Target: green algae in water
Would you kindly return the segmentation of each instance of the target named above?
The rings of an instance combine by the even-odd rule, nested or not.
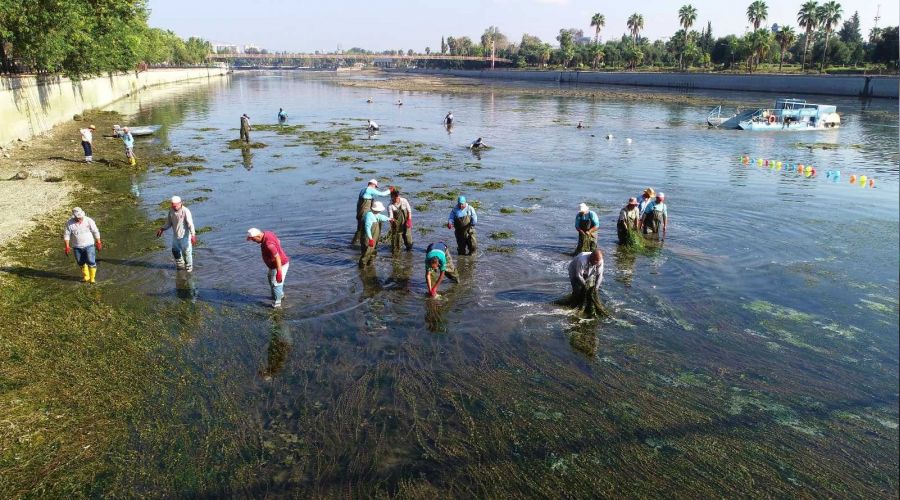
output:
[[[814,319],[814,316],[796,310],[791,308],[775,304],[762,300],[756,300],[748,304],[744,304],[744,308],[760,314],[766,314],[779,319],[783,319],[798,322],[808,322]]]
[[[167,173],[168,176],[179,177],[188,176],[192,175],[190,170],[180,167],[171,168]]]
[[[863,298],[864,299],[860,299],[860,303],[866,308],[874,312],[894,316],[897,314],[896,307]]]
[[[421,172],[402,172],[397,174],[399,177],[406,178],[415,178],[420,177],[425,174]]]
[[[216,131],[220,129],[213,127],[204,127],[202,128],[196,129],[202,132]]]
[[[422,227],[420,226],[416,228],[416,231],[421,235],[426,235],[434,232],[434,229],[426,227]]]
[[[269,173],[275,173],[295,170],[299,167],[293,166],[282,166],[284,167],[279,167],[269,170]]]
[[[424,212],[430,210],[431,206],[429,203],[423,203],[419,204],[415,204],[413,208],[417,211]]]
[[[518,211],[514,208],[506,207],[504,207],[500,208],[499,213],[504,214],[513,214],[517,212]]]
[[[318,183],[320,181],[315,179],[314,179],[310,179],[304,182],[307,185],[314,185]]]
[[[252,149],[259,149],[267,147],[267,144],[260,142],[252,142],[248,143],[240,140],[241,139],[233,139],[228,142],[228,149],[243,149],[247,148]]]
[[[533,213],[535,209],[531,208],[524,208],[520,211],[524,214],[529,214]]]
[[[191,172],[196,172],[200,171],[207,170],[207,168],[203,166],[199,165],[191,165],[184,167],[185,168]]]
[[[214,227],[210,226],[204,226],[202,227],[201,227],[196,230],[196,234],[202,234],[210,232],[214,230]]]
[[[489,181],[481,182],[471,181],[467,181],[462,184],[475,189],[492,190],[496,190],[504,188],[504,183],[500,181]]]
[[[192,199],[187,202],[190,203],[201,203],[207,201],[209,198],[205,196],[200,196]]]
[[[499,231],[497,232],[493,232],[488,236],[492,239],[498,240],[507,239],[511,238],[513,235],[513,233],[506,231]]]
[[[504,254],[510,254],[515,252],[515,248],[508,246],[491,246],[487,248],[488,252]]]

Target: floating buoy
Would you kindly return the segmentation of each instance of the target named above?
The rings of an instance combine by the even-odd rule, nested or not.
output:
[[[860,186],[864,186],[866,184],[867,176],[863,175],[862,174],[859,178],[859,180]]]
[[[632,139],[630,138],[626,138],[626,143],[630,143],[628,144],[632,143]]]
[[[776,164],[776,166],[779,170],[782,166],[782,162],[781,161],[777,161]]]
[[[607,134],[606,137],[607,140],[609,140],[613,139],[613,135],[611,134]]]
[[[760,158],[757,159],[757,164],[760,165],[764,164],[763,163],[763,160]]]
[[[816,175],[816,171],[815,168],[811,168],[810,175],[810,176],[814,176]]]
[[[874,183],[875,185],[874,179],[869,179],[869,186],[870,188],[874,188]]]
[[[769,165],[769,160],[767,160],[769,159],[765,160],[764,165],[767,166]]]
[[[852,184],[856,182],[856,175],[851,175],[849,179],[849,182]]]
[[[804,166],[803,164],[799,164],[797,170],[799,172],[803,172],[804,168]]]

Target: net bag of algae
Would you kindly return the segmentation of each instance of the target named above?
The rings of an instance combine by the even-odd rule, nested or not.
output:
[[[624,240],[623,244],[628,247],[636,249],[643,249],[645,245],[644,244],[644,238],[638,230],[630,229],[625,232]]]
[[[607,310],[600,300],[598,292],[596,288],[592,286],[588,286],[577,291],[560,300],[556,301],[557,304],[570,307],[577,309],[584,318],[604,318],[610,316]]]

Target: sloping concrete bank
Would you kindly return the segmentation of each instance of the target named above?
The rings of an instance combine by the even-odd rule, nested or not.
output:
[[[213,67],[209,68],[155,69],[138,73],[125,73],[76,81],[61,77],[16,76],[0,78],[0,137],[0,146],[19,139],[25,140],[49,131],[56,125],[72,119],[75,114],[80,114],[87,110],[102,107],[145,88],[188,80],[218,77],[226,75],[226,68]]]
[[[896,76],[828,75],[779,75],[763,74],[743,75],[696,73],[599,72],[494,70],[465,70],[411,69],[404,72],[411,73],[463,77],[526,81],[546,81],[577,84],[594,84],[717,90],[767,92],[790,94],[811,94],[889,98],[897,99],[900,94],[900,79]]]

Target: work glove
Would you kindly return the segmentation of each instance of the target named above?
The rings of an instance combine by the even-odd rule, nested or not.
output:
[[[406,221],[406,228],[411,229],[412,227],[412,222],[411,218],[408,218]]]
[[[99,240],[96,240],[96,249],[99,253],[102,249],[103,245],[102,246],[102,241],[98,239]]]
[[[70,246],[68,245],[66,245],[64,251],[66,256],[69,256],[71,251]]]
[[[190,240],[192,245],[196,245],[197,243],[197,239],[196,235],[191,235]]]
[[[283,280],[283,276],[281,270],[276,270],[276,274],[275,277],[276,283],[281,283]]]
[[[162,230],[161,228],[156,231],[156,235],[157,239],[159,236],[160,238],[163,233],[163,228]]]
[[[375,240],[373,239],[368,239],[368,246],[374,248],[375,246]]]
[[[430,289],[429,292],[429,296],[431,297],[435,297],[437,294],[435,289]]]
[[[449,229],[453,229],[453,224],[449,222],[447,224],[447,228]]]

